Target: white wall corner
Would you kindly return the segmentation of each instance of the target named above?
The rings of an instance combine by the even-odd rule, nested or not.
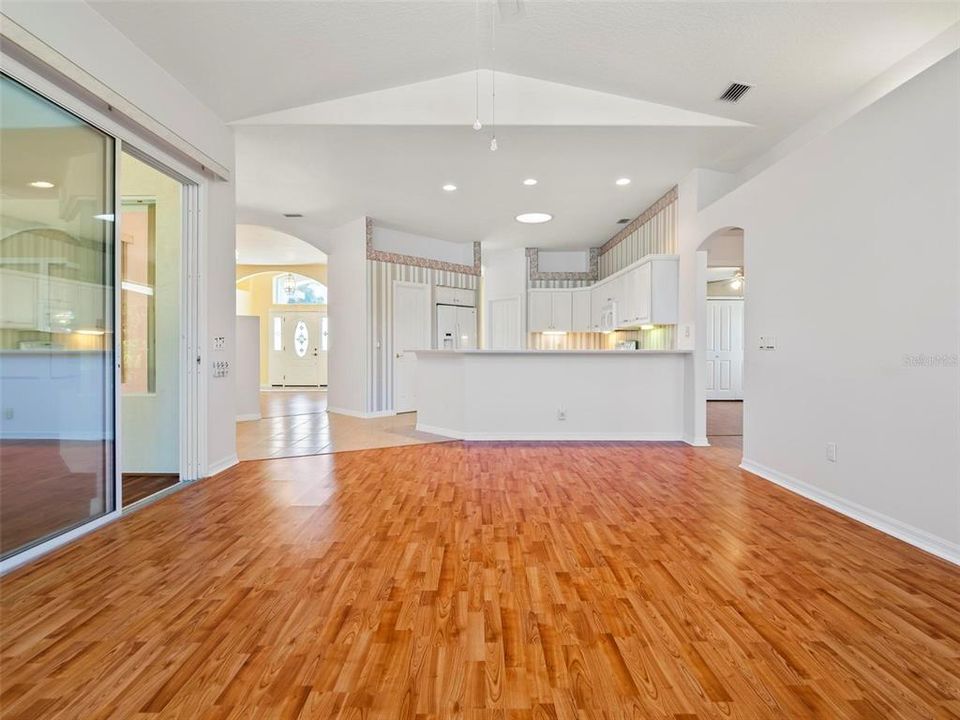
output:
[[[740,468],[782,487],[794,493],[871,527],[904,542],[956,565],[960,566],[960,545],[934,535],[871,509],[838,496],[744,457]]]
[[[225,471],[238,464],[239,460],[237,455],[234,454],[209,464],[205,477],[212,477]]]

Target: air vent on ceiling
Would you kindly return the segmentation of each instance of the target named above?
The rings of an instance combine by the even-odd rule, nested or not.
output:
[[[722,101],[734,103],[739,102],[746,93],[750,90],[752,86],[746,84],[733,82],[718,99]]]
[[[630,222],[630,218],[622,218],[618,220],[617,219],[617,224],[626,224]]]
[[[303,216],[302,214],[298,213],[284,213],[283,216],[289,218],[302,218]]]

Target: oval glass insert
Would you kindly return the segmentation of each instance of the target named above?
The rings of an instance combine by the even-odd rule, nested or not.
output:
[[[309,338],[308,330],[306,324],[301,320],[296,324],[294,335],[294,348],[298,357],[304,357],[306,354],[308,346]]]

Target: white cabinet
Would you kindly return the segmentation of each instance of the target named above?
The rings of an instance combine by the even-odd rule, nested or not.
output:
[[[602,314],[604,303],[604,285],[596,284],[590,287],[590,332],[600,332],[602,324]]]
[[[531,289],[528,294],[528,332],[566,331],[571,332],[596,332],[637,328],[643,325],[676,324],[678,316],[678,257],[655,255],[648,256],[629,268],[586,288],[563,290]]]
[[[38,279],[35,275],[4,269],[0,273],[0,302],[3,308],[3,312],[0,318],[0,328],[39,329],[38,306]]]
[[[674,258],[655,258],[631,269],[620,277],[622,284],[621,302],[618,307],[617,326],[621,328],[635,328],[643,325],[676,324],[678,315],[678,261]]]
[[[540,332],[551,329],[552,321],[552,293],[540,291],[531,291],[529,294],[528,309],[528,332]]]
[[[649,315],[650,263],[629,270],[623,277],[623,299],[620,305],[618,315],[618,326],[629,327],[639,323],[640,319]]]
[[[590,332],[592,328],[591,301],[591,288],[573,290],[571,294],[572,306],[572,315],[571,330],[574,332]]]
[[[440,304],[470,307],[476,307],[476,292],[473,290],[439,285],[435,287],[435,304]]]
[[[568,290],[551,291],[547,290],[532,290],[529,294],[528,332],[558,331],[570,331],[572,324],[572,292]]]
[[[572,326],[572,293],[569,291],[551,292],[552,322],[552,330],[563,331],[569,331]]]

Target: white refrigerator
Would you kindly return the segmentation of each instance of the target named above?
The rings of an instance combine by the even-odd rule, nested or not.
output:
[[[476,308],[439,304],[435,307],[437,311],[437,349],[477,349],[477,319]]]

